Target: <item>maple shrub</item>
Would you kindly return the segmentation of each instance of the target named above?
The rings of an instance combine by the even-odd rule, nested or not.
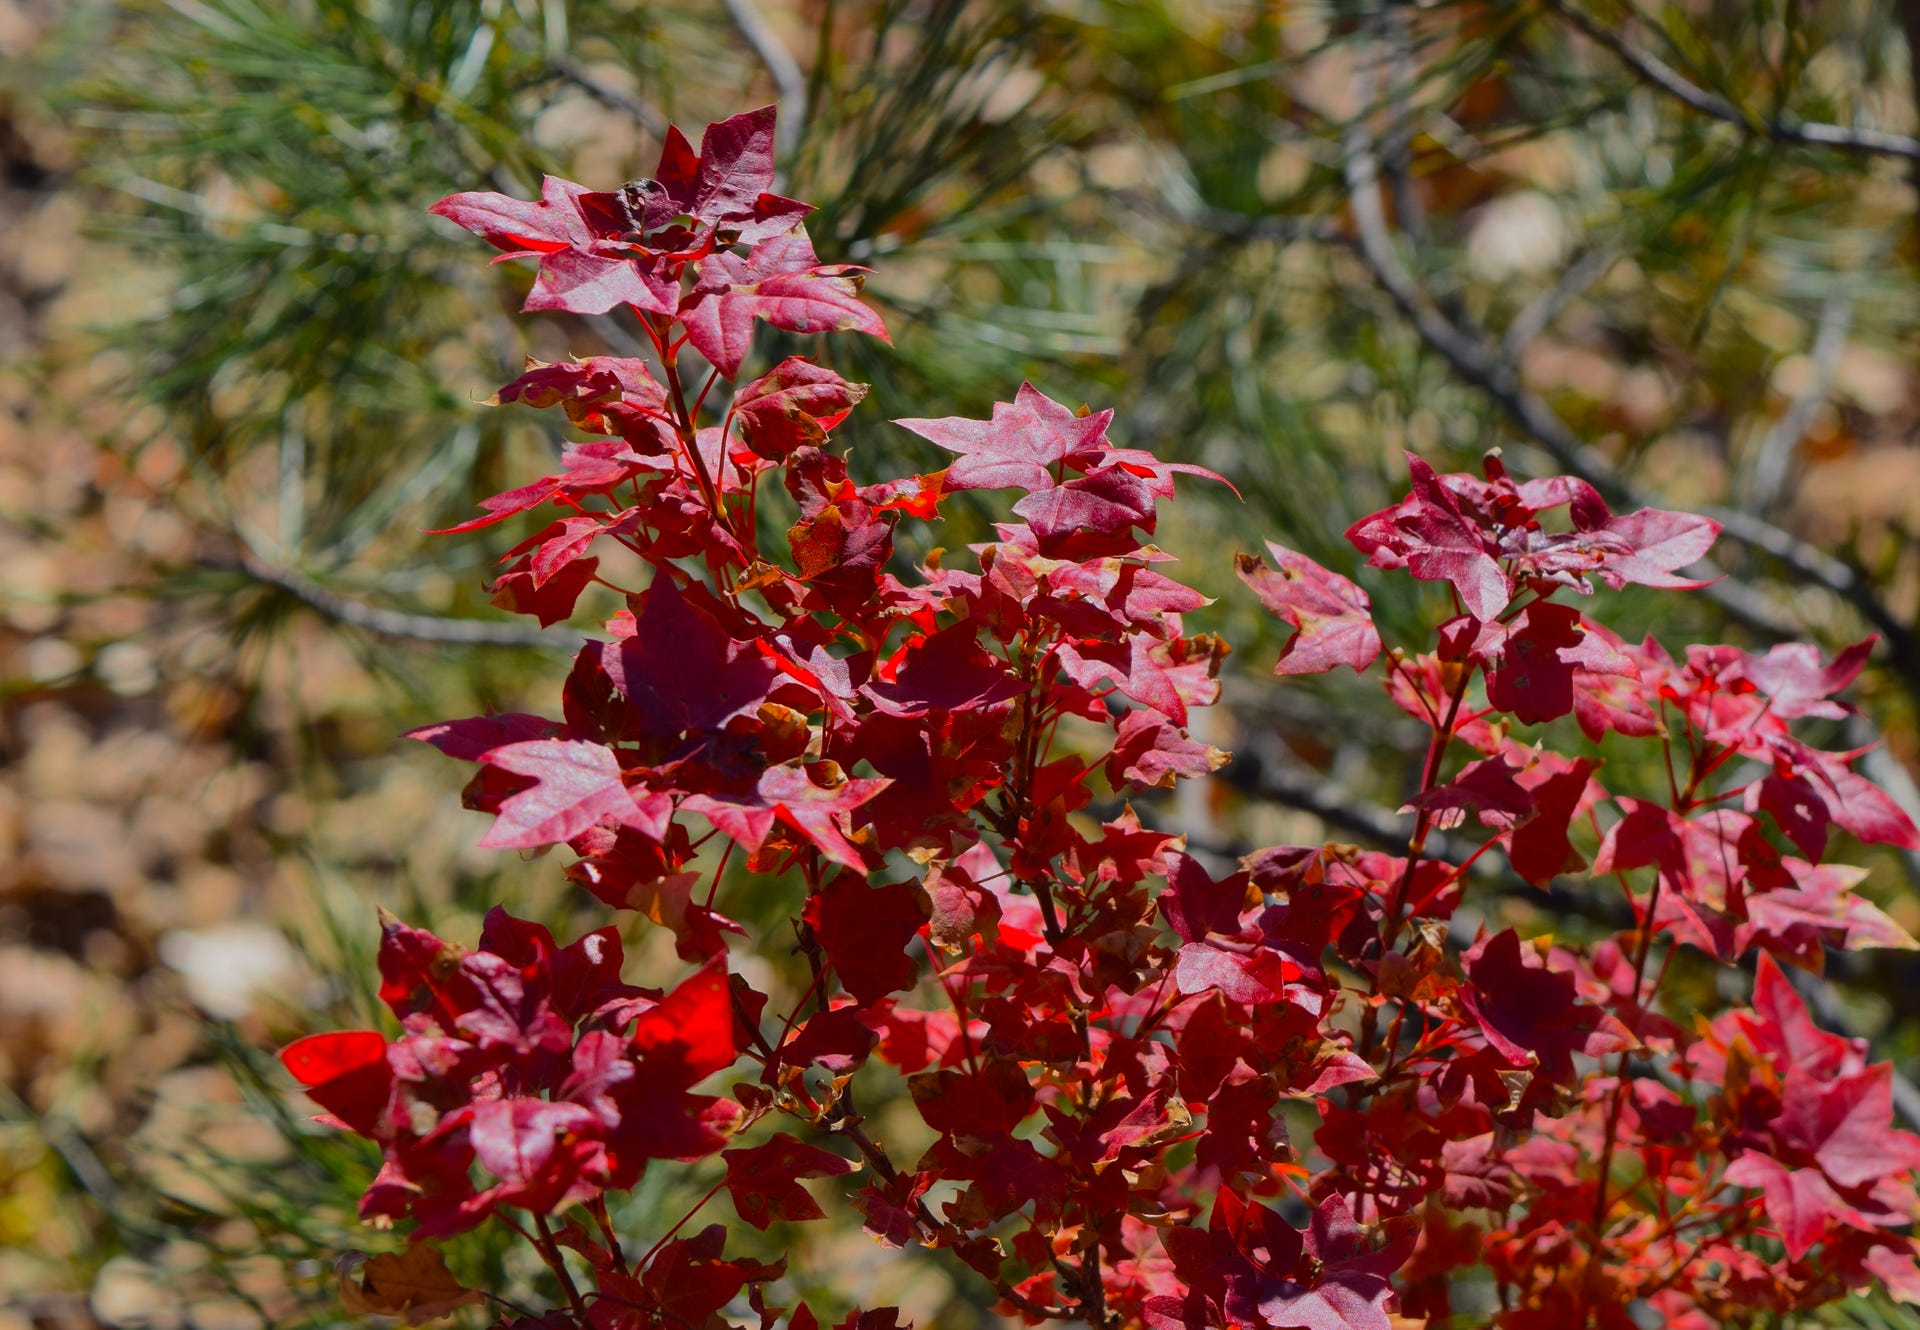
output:
[[[771,108],[709,125],[698,151],[673,130],[655,177],[607,194],[548,178],[538,202],[467,192],[434,208],[510,256],[538,259],[527,309],[634,316],[654,356],[530,364],[498,400],[561,409],[584,434],[553,473],[488,501],[462,532],[545,508],[559,515],[506,552],[495,603],[552,625],[566,620],[612,546],[637,554],[652,576],[573,660],[557,719],[506,713],[430,725],[413,735],[476,767],[464,802],[494,816],[485,847],[571,850],[566,875],[608,908],[611,923],[570,942],[495,908],[472,949],[386,917],[379,988],[400,1029],[313,1034],[282,1055],[331,1124],[376,1141],[385,1161],[360,1203],[367,1222],[411,1227],[407,1252],[374,1258],[347,1281],[351,1307],[425,1318],[468,1299],[432,1243],[489,1222],[510,1226],[552,1271],[553,1310],[508,1309],[503,1330],[817,1325],[775,1264],[729,1254],[727,1226],[674,1214],[621,1234],[606,1201],[655,1168],[682,1169],[755,1229],[852,1210],[879,1244],[939,1249],[1027,1323],[1380,1330],[1399,1318],[1523,1327],[1745,1324],[1875,1286],[1920,1299],[1911,1223],[1920,1139],[1892,1126],[1892,1070],[1814,1023],[1782,966],[1818,971],[1824,949],[1914,944],[1854,888],[1863,870],[1822,862],[1836,826],[1859,841],[1916,848],[1914,824],[1841,753],[1810,747],[1795,723],[1838,718],[1871,643],[1841,652],[1628,643],[1581,612],[1594,582],[1684,590],[1719,529],[1706,519],[1652,509],[1618,516],[1581,480],[1439,473],[1412,457],[1409,496],[1348,532],[1375,569],[1448,584],[1458,609],[1424,651],[1384,650],[1362,588],[1281,546],[1238,564],[1251,593],[1292,628],[1277,673],[1381,669],[1388,697],[1432,736],[1413,773],[1405,856],[1335,844],[1260,849],[1224,876],[1136,818],[1123,797],[1210,774],[1226,756],[1188,734],[1189,709],[1214,703],[1225,643],[1182,624],[1204,601],[1146,540],[1178,477],[1219,478],[1109,441],[1110,411],[1071,410],[1026,384],[988,417],[898,421],[954,456],[946,471],[859,484],[830,435],[865,389],[797,356],[734,389],[756,326],[888,336],[852,268],[821,263],[803,227],[808,205],[774,195]],[[1448,925],[1476,873],[1585,890],[1624,927],[1589,947]],[[959,490],[1015,492],[990,542],[899,570],[894,535]],[[1661,798],[1610,793],[1598,757],[1543,747],[1534,727],[1571,715],[1588,740],[1638,741],[1666,760]],[[1662,1010],[1661,983],[1680,948],[1753,973],[1749,1003],[1711,1016]],[[933,1143],[914,1159],[890,1152],[857,1105],[875,1059],[901,1074]],[[746,889],[790,898],[791,931],[753,938],[717,895],[731,863]],[[728,957],[748,948],[807,964],[804,992],[761,992]],[[679,972],[627,976],[622,929],[669,929]],[[755,498],[777,483],[799,514],[777,549],[762,544]],[[857,1330],[895,1326],[893,1307],[851,1312]]]

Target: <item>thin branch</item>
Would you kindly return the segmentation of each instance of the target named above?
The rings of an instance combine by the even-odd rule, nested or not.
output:
[[[1523,387],[1517,366],[1488,352],[1486,338],[1444,314],[1409,273],[1394,250],[1378,193],[1378,170],[1369,134],[1357,120],[1348,129],[1345,171],[1356,234],[1354,247],[1376,280],[1429,346],[1446,360],[1460,378],[1485,392],[1506,415],[1569,472],[1588,481],[1614,501],[1642,507],[1648,499],[1598,451],[1581,439],[1549,405]],[[1885,640],[1895,668],[1912,688],[1920,688],[1920,647],[1911,628],[1896,618],[1854,568],[1751,513],[1706,506],[1699,511],[1721,524],[1728,538],[1779,561],[1804,580],[1823,586],[1854,605]],[[1755,607],[1752,593],[1721,580],[1706,591],[1731,612],[1742,615]],[[1763,631],[1777,631],[1779,616],[1765,613]]]
[[[776,149],[783,157],[793,149],[805,125],[808,113],[807,82],[796,61],[782,44],[751,0],[722,0],[723,6],[734,24],[772,79],[776,89],[778,105]]]
[[[1589,250],[1566,268],[1552,286],[1524,307],[1508,326],[1502,339],[1501,358],[1516,363],[1528,346],[1549,328],[1570,303],[1578,298],[1609,271],[1620,256],[1618,251],[1603,247]]]
[[[623,89],[602,80],[575,58],[562,55],[549,62],[554,73],[608,107],[625,113],[654,138],[664,138],[668,125],[667,119],[656,107]]]
[[[1631,45],[1619,32],[1601,24],[1565,0],[1546,0],[1547,5],[1599,45],[1604,47],[1646,83],[1663,91],[1700,113],[1733,125],[1752,135],[1780,143],[1819,147],[1866,155],[1892,156],[1920,164],[1920,139],[1896,133],[1824,123],[1765,118],[1695,84],[1654,55]]]
[[[452,618],[401,612],[370,606],[325,588],[302,573],[273,566],[249,551],[242,551],[239,568],[254,580],[283,590],[324,617],[386,637],[433,644],[537,648],[557,651],[565,649],[560,639],[537,629],[512,623]]]

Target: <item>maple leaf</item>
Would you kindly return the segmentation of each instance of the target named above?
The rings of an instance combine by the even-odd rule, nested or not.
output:
[[[1598,875],[1629,871],[1646,866],[1656,866],[1674,884],[1684,888],[1691,880],[1685,835],[1685,821],[1665,806],[1621,795],[1617,801],[1627,814],[1607,829],[1595,858],[1593,872]]]
[[[1761,810],[1768,812],[1789,840],[1811,860],[1817,862],[1825,852],[1832,815],[1827,804],[1813,784],[1804,776],[1783,776],[1776,773],[1748,786],[1745,798],[1748,811]]]
[[[1395,1296],[1387,1276],[1404,1262],[1412,1247],[1411,1242],[1391,1244],[1375,1253],[1364,1246],[1362,1233],[1341,1197],[1332,1194],[1315,1209],[1301,1244],[1317,1270],[1306,1286],[1285,1286],[1265,1293],[1257,1307],[1269,1326],[1298,1326],[1313,1330],[1389,1330],[1393,1323],[1386,1310]]]
[[[1868,875],[1866,869],[1837,865],[1817,865],[1789,857],[1781,861],[1791,883],[1765,890],[1750,889],[1746,902],[1752,935],[1793,955],[1818,957],[1823,941],[1847,950],[1879,947],[1912,950],[1920,945],[1905,929],[1867,900],[1851,890]]]
[[[310,1035],[282,1049],[278,1058],[314,1101],[328,1113],[320,1120],[372,1137],[387,1107],[394,1078],[387,1057],[387,1039],[376,1031],[340,1031]]]
[[[1034,1089],[1018,1063],[986,1059],[977,1072],[951,1067],[910,1076],[908,1083],[915,1105],[927,1126],[943,1134],[955,1136],[1003,1137],[1013,1132],[1035,1107]]]
[[[804,1068],[817,1066],[835,1077],[852,1072],[864,1063],[879,1039],[867,1022],[869,1012],[854,1006],[842,1006],[816,1012],[777,1050],[780,1064]]]
[[[699,280],[683,299],[678,312],[692,346],[728,380],[736,376],[752,341],[754,320],[763,319],[776,328],[804,334],[857,330],[891,342],[883,321],[860,299],[860,268],[822,265],[802,226],[789,234],[762,242],[745,257],[719,252],[702,262]]]
[[[1128,536],[1135,526],[1151,532],[1155,518],[1154,493],[1145,482],[1120,466],[1108,466],[1027,495],[1013,505],[1013,512],[1029,522],[1043,552],[1062,552],[1067,544],[1085,545],[1088,537]]]
[[[1228,753],[1193,738],[1155,711],[1142,709],[1131,710],[1121,719],[1114,746],[1104,765],[1109,783],[1117,790],[1130,783],[1139,788],[1173,788],[1177,778],[1197,778],[1214,772],[1231,760]]]
[[[1844,719],[1855,711],[1851,706],[1828,700],[1851,684],[1862,671],[1878,638],[1871,636],[1840,651],[1829,665],[1822,666],[1818,649],[1808,643],[1784,643],[1774,646],[1762,657],[1747,657],[1740,667],[1740,674],[1769,697],[1769,713],[1782,720],[1811,716],[1827,719]]]
[[[710,1075],[733,1064],[739,1053],[724,956],[715,956],[657,1003],[638,1016],[631,1037],[633,1050],[645,1063],[649,1074],[681,1088],[688,1088]]]
[[[1055,470],[1071,464],[1083,472],[1112,450],[1105,433],[1114,413],[1111,409],[1083,416],[1042,394],[1029,382],[1023,382],[1013,403],[995,403],[988,421],[954,417],[935,419],[900,419],[893,422],[960,456],[947,470],[947,490],[1018,488],[1030,493],[1052,489],[1056,484]]]
[[[1267,946],[1257,930],[1245,930],[1240,923],[1250,880],[1244,871],[1216,882],[1196,860],[1187,855],[1168,855],[1167,886],[1158,899],[1159,910],[1186,944],[1180,949],[1175,966],[1175,984],[1183,995],[1218,989],[1229,1001],[1246,1004],[1283,1001],[1288,984],[1305,973],[1301,965]]]
[[[335,1264],[342,1307],[349,1315],[375,1315],[402,1318],[413,1327],[483,1301],[481,1294],[461,1284],[448,1269],[440,1250],[427,1243],[417,1241],[398,1253],[384,1253],[372,1256],[359,1252],[348,1253]]]
[[[607,818],[656,840],[663,838],[672,812],[672,798],[663,792],[629,789],[614,752],[599,744],[576,740],[549,739],[524,741],[491,749],[481,758],[486,764],[536,780],[536,785],[505,800],[496,822],[479,844],[483,848],[534,848],[568,841]]]
[[[555,737],[560,727],[543,717],[519,713],[500,713],[493,715],[441,722],[407,731],[403,737],[429,743],[448,756],[469,761],[480,761],[492,750],[515,743]]]
[[[1413,454],[1406,454],[1414,486],[1411,494],[1399,504],[1361,519],[1347,530],[1348,539],[1376,568],[1406,568],[1416,579],[1449,581],[1468,613],[1482,622],[1493,622],[1512,599],[1509,581],[1494,556],[1499,547],[1491,534],[1469,519],[1456,496],[1449,491],[1429,464]]]
[[[962,620],[941,631],[906,644],[878,671],[879,677],[861,690],[882,712],[899,717],[921,717],[931,712],[978,711],[1021,695],[1022,685],[1006,663],[983,649],[978,642],[978,625]]]
[[[539,409],[561,404],[570,420],[582,429],[599,434],[615,434],[656,445],[664,443],[659,427],[673,423],[667,412],[667,393],[644,361],[628,357],[598,356],[558,363],[547,363],[528,357],[524,373],[496,393],[490,404],[504,404],[518,401]]]
[[[856,874],[839,874],[807,901],[803,916],[824,948],[845,989],[863,1004],[872,1003],[889,993],[910,988],[917,977],[917,964],[903,951],[928,919],[911,882],[899,882],[870,887]]]
[[[1837,1187],[1851,1189],[1908,1171],[1920,1163],[1920,1138],[1893,1129],[1892,1065],[1881,1063],[1832,1078],[1819,1078],[1800,1065],[1788,1065],[1781,1094],[1781,1114],[1771,1124],[1782,1146],[1807,1155]]]
[[[1474,812],[1484,825],[1508,830],[1532,815],[1536,809],[1533,795],[1514,779],[1518,771],[1502,755],[1478,760],[1463,767],[1451,781],[1422,793],[1401,809],[1403,813],[1417,808],[1436,815],[1436,823],[1443,828],[1459,825],[1467,812]]]
[[[1000,899],[990,890],[977,882],[969,868],[967,855],[958,862],[939,866],[930,871],[923,884],[930,901],[929,937],[933,944],[951,950],[964,950],[973,936],[980,935],[992,940],[1001,914]],[[992,875],[998,875],[998,864],[991,864]]]
[[[1484,650],[1496,660],[1488,672],[1488,700],[1498,709],[1509,712],[1525,724],[1543,723],[1568,714],[1574,707],[1576,672],[1638,679],[1637,666],[1602,637],[1593,635],[1578,610],[1549,601],[1534,601],[1521,610],[1500,633],[1487,633],[1492,640]]]
[[[1236,571],[1267,609],[1296,630],[1281,649],[1275,671],[1279,675],[1319,674],[1342,664],[1363,673],[1379,655],[1383,645],[1370,614],[1371,602],[1365,591],[1349,580],[1326,569],[1305,556],[1271,541],[1266,546],[1278,570],[1270,569],[1253,556],[1236,556]]]
[[[851,408],[866,396],[867,385],[849,383],[837,374],[802,357],[790,357],[737,392],[730,409],[745,439],[756,455],[778,461],[800,446],[818,445]]]
[[[562,455],[563,471],[480,501],[482,515],[451,527],[431,530],[425,534],[455,534],[480,529],[551,502],[560,502],[578,510],[584,497],[606,493],[645,472],[672,471],[678,463],[667,454],[641,455],[627,439],[607,439],[567,445]]]
[[[586,315],[604,314],[623,304],[655,314],[674,314],[678,291],[678,281],[653,257],[620,241],[625,228],[592,205],[594,195],[578,184],[549,176],[543,178],[541,200],[530,202],[491,192],[461,192],[438,202],[429,210],[479,235],[504,252],[503,257],[537,256],[539,274],[523,306],[525,310],[559,309]]]
[[[780,1276],[785,1263],[769,1264],[749,1259],[729,1260],[724,1257],[726,1229],[716,1223],[693,1237],[670,1241],[659,1249],[641,1276],[636,1298],[626,1300],[649,1314],[645,1323],[700,1326],[734,1299],[750,1283],[763,1283]]]
[[[1620,1044],[1618,1026],[1600,1010],[1577,999],[1573,976],[1527,960],[1518,933],[1509,929],[1478,941],[1463,957],[1469,982],[1458,989],[1460,1001],[1473,1016],[1489,1043],[1515,1067],[1537,1067],[1557,1085],[1573,1081],[1572,1053],[1599,1053]]]
[[[1570,825],[1583,801],[1598,763],[1581,757],[1532,786],[1529,791],[1536,814],[1514,830],[1507,847],[1509,861],[1520,876],[1534,886],[1544,887],[1557,875],[1586,867],[1586,860],[1571,846]]]
[[[782,1132],[758,1147],[724,1150],[726,1184],[739,1216],[763,1232],[774,1221],[806,1221],[825,1216],[810,1192],[799,1184],[798,1178],[836,1176],[851,1172],[854,1166],[845,1158],[803,1143]]]
[[[1883,1226],[1876,1215],[1862,1210],[1842,1196],[1818,1167],[1792,1167],[1758,1150],[1747,1150],[1730,1164],[1724,1175],[1728,1182],[1761,1190],[1766,1212],[1777,1228],[1790,1260],[1799,1260],[1823,1240],[1831,1244],[1838,1225],[1872,1232]],[[1905,1216],[1887,1215],[1892,1224],[1905,1222]]]
[[[813,206],[773,194],[776,109],[765,106],[708,124],[697,156],[677,126],[668,126],[655,176],[624,187],[620,205],[642,235],[681,248],[693,238],[678,233],[687,221],[704,223],[712,230],[725,232],[723,242],[751,245],[792,230]]]
[[[1595,570],[1603,582],[1615,589],[1630,583],[1658,588],[1695,589],[1707,583],[1676,577],[1675,571],[1699,561],[1710,550],[1722,529],[1719,523],[1700,516],[1648,508],[1611,519],[1606,528],[1608,534],[1625,543],[1629,553],[1610,556]]]
[[[840,825],[841,818],[868,802],[891,784],[888,778],[852,778],[831,786],[818,785],[801,767],[777,766],[764,770],[751,792],[696,794],[685,800],[683,807],[706,817],[723,832],[750,850],[758,850],[777,821],[791,827],[832,861],[859,873],[867,870],[861,851],[848,841]]]
[[[603,647],[598,655],[613,688],[627,701],[642,733],[663,737],[720,731],[735,717],[754,714],[766,699],[779,666],[751,645],[731,639],[716,617],[664,574],[657,576],[640,599],[632,636]]]
[[[579,597],[592,582],[599,566],[596,558],[572,559],[545,580],[537,578],[530,566],[530,561],[523,558],[520,563],[496,580],[491,589],[490,603],[508,612],[535,616],[543,628],[564,621],[572,615]]]
[[[582,1104],[517,1096],[483,1100],[474,1104],[469,1135],[476,1161],[501,1182],[487,1194],[490,1200],[544,1213],[599,1193],[606,1175],[596,1116]]]

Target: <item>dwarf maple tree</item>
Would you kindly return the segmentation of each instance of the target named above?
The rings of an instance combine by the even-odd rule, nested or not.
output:
[[[1334,843],[1259,849],[1228,873],[1138,820],[1124,796],[1209,775],[1227,756],[1188,733],[1190,709],[1215,703],[1226,643],[1183,624],[1204,603],[1148,540],[1178,478],[1221,479],[1110,441],[1111,411],[1072,410],[1027,383],[986,417],[899,421],[954,457],[945,471],[859,484],[831,432],[866,390],[797,357],[732,390],[760,321],[787,331],[887,334],[851,267],[821,264],[803,227],[808,205],[774,195],[771,108],[709,125],[698,152],[671,130],[656,177],[604,194],[549,178],[538,201],[461,193],[434,210],[539,268],[526,308],[633,315],[654,356],[533,364],[498,399],[563,410],[583,433],[552,474],[488,500],[463,532],[545,508],[557,515],[506,552],[495,603],[550,624],[568,619],[610,547],[639,556],[652,578],[575,658],[556,718],[495,714],[413,732],[474,769],[465,803],[493,818],[484,846],[569,849],[568,875],[608,908],[612,923],[567,944],[496,908],[472,950],[387,917],[378,967],[397,1029],[309,1036],[282,1056],[333,1125],[376,1141],[384,1158],[360,1211],[425,1243],[492,1222],[510,1224],[548,1264],[563,1305],[502,1330],[817,1325],[774,1264],[728,1254],[726,1226],[618,1233],[606,1200],[654,1168],[688,1169],[755,1229],[853,1211],[880,1244],[938,1249],[990,1287],[1007,1315],[1109,1326],[1365,1329],[1480,1312],[1498,1326],[1726,1325],[1807,1307],[1876,1282],[1909,1299],[1920,1290],[1910,1224],[1920,1139],[1893,1128],[1890,1069],[1815,1025],[1780,964],[1817,970],[1825,949],[1914,943],[1854,889],[1861,870],[1821,862],[1836,828],[1863,842],[1920,847],[1914,824],[1841,753],[1813,747],[1795,723],[1840,717],[1870,642],[1826,662],[1798,643],[1767,652],[1623,642],[1581,608],[1596,583],[1681,590],[1718,531],[1706,519],[1652,509],[1619,516],[1583,481],[1441,474],[1411,457],[1412,492],[1348,532],[1373,567],[1448,585],[1458,610],[1422,649],[1384,647],[1366,590],[1280,545],[1238,563],[1250,590],[1291,629],[1277,673],[1380,669],[1389,698],[1430,734],[1410,773],[1403,856]],[[1626,926],[1588,946],[1467,927],[1455,916],[1478,868],[1527,884],[1573,880]],[[900,568],[894,533],[965,489],[1014,492],[1007,521],[967,553]],[[1755,973],[1750,1004],[1691,1020],[1662,1008],[1662,981],[1680,949]],[[902,1073],[933,1144],[915,1159],[891,1155],[857,1107],[863,1068],[880,1061]],[[1669,774],[1662,797],[1609,789],[1597,750],[1561,753],[1532,728],[1568,717],[1587,736],[1657,749]],[[792,937],[750,937],[719,893],[736,850],[755,891],[787,892]],[[731,955],[796,941],[811,980],[800,993],[763,992]],[[628,982],[621,930],[666,927],[682,969]],[[764,538],[758,495],[779,484],[797,513],[783,540]],[[850,1313],[844,1327],[894,1326],[891,1308]],[[1440,830],[1467,853],[1433,853]]]

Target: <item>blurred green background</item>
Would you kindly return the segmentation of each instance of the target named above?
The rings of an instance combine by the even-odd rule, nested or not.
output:
[[[1910,0],[1528,0],[1518,3],[1246,3],[1152,0],[0,0],[0,1330],[103,1325],[224,1330],[338,1322],[333,1256],[393,1242],[352,1222],[368,1155],[308,1125],[270,1050],[304,1030],[367,1020],[375,904],[466,939],[495,899],[573,930],[598,921],[549,862],[478,853],[455,767],[396,739],[409,726],[488,708],[550,708],[569,634],[540,643],[486,605],[487,565],[514,536],[422,537],[539,470],[560,442],[548,419],[481,404],[525,357],[629,350],[617,325],[515,313],[528,275],[423,210],[460,188],[531,193],[546,170],[607,189],[652,168],[661,132],[777,100],[788,137],[784,189],[821,207],[809,226],[823,258],[863,263],[896,342],[757,343],[759,361],[806,349],[875,389],[843,431],[867,480],[939,463],[890,416],[982,415],[1027,376],[1055,397],[1118,407],[1118,438],[1229,475],[1245,502],[1195,484],[1169,511],[1158,540],[1218,603],[1202,617],[1238,647],[1208,740],[1241,755],[1221,778],[1144,812],[1217,854],[1280,841],[1391,835],[1420,742],[1369,682],[1274,683],[1277,634],[1232,577],[1232,555],[1274,537],[1351,572],[1344,526],[1397,494],[1408,448],[1457,469],[1497,445],[1517,473],[1584,468],[1618,503],[1711,508],[1736,524],[1710,595],[1610,597],[1604,612],[1668,642],[1884,639],[1841,741],[1885,744],[1868,771],[1914,807],[1920,604],[1920,238]],[[846,1281],[817,1305],[900,1300],[923,1325],[991,1324],[978,1290],[937,1264],[898,1261],[846,1221],[773,1236]],[[1920,970],[1902,953],[1851,958],[1813,989],[1824,1013],[1920,1071]],[[1475,908],[1562,932],[1603,927],[1593,903],[1495,888]],[[1876,853],[1867,892],[1920,930],[1913,865]],[[477,1238],[454,1251],[460,1273],[516,1289],[538,1276]],[[1377,605],[1389,643],[1415,644],[1445,610],[1438,598]],[[1822,1316],[1829,1325],[1911,1324],[1887,1304],[1860,1297]],[[958,506],[932,540],[954,547],[986,530],[988,510]],[[629,1212],[642,1227],[682,1186],[658,1169]],[[733,892],[732,913],[770,924],[789,908],[777,893]]]

